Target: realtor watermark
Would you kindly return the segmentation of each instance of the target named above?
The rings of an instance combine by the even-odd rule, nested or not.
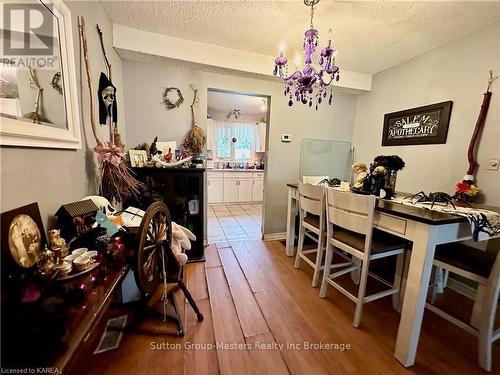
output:
[[[150,350],[200,350],[204,351],[217,350],[234,351],[243,350],[264,350],[262,351],[272,350],[276,351],[291,350],[320,351],[339,351],[341,352],[352,349],[352,345],[349,343],[309,342],[307,341],[291,343],[263,342],[256,341],[243,343],[239,342],[226,342],[204,343],[196,343],[187,341],[182,343],[156,342],[152,341],[150,344]]]
[[[55,367],[27,367],[25,368],[0,368],[0,374],[61,374],[61,372],[59,368]]]
[[[57,21],[53,13],[53,7],[49,4],[36,3],[12,2],[6,1],[1,4],[3,16],[2,17],[3,24],[2,31],[2,56],[0,62],[4,65],[25,69],[58,69],[59,65],[59,43]]]

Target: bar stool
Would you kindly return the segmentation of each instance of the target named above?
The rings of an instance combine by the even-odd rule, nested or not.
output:
[[[462,243],[451,243],[437,246],[433,265],[478,283],[476,298],[470,324],[464,322],[452,316],[430,303],[426,303],[426,308],[475,336],[479,338],[478,352],[479,366],[487,371],[491,371],[492,353],[492,345],[500,336],[500,329],[494,330],[495,317],[497,308],[500,286],[500,252],[483,251],[466,245]]]
[[[324,252],[326,230],[324,188],[321,186],[305,183],[298,181],[299,201],[299,211],[300,219],[298,244],[295,262],[295,268],[298,269],[302,260],[314,269],[313,273],[312,286],[315,287],[319,284],[319,272],[324,269],[322,263]],[[303,250],[305,235],[317,242],[317,246],[315,249]],[[316,253],[316,258],[314,262],[306,256],[312,253]]]
[[[368,302],[399,293],[403,263],[403,259],[408,242],[390,234],[373,229],[373,222],[376,199],[374,195],[359,195],[348,192],[337,191],[331,188],[325,188],[326,196],[327,236],[327,245],[325,269],[330,269],[335,247],[343,252],[335,251],[348,259],[349,255],[353,263],[341,270],[332,273],[324,271],[320,292],[320,297],[325,299],[328,285],[333,286],[356,304],[353,326],[357,328],[360,324],[363,305]],[[399,256],[394,283],[390,283],[382,278],[369,272],[369,264],[373,260],[389,257],[390,256]],[[353,271],[359,266],[361,261],[361,274],[357,296],[352,294],[333,279]],[[390,288],[366,297],[366,290],[367,279],[369,275]],[[359,264],[354,264],[356,259]]]

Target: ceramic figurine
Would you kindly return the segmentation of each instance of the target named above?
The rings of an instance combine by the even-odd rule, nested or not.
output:
[[[364,182],[367,175],[367,167],[365,164],[361,163],[354,163],[352,166],[352,170],[356,175],[356,181],[354,185],[354,188],[358,189],[362,189],[363,187]]]
[[[163,153],[159,150],[158,149],[156,145],[158,138],[159,137],[155,137],[152,144],[151,143],[150,149],[150,153],[151,157],[152,157],[158,154],[159,154]]]
[[[169,163],[172,161],[173,155],[171,151],[171,147],[170,149],[169,147],[168,152],[164,157],[166,162]]]
[[[60,230],[58,229],[53,229],[49,231],[49,240],[50,246],[51,248],[60,247],[66,247],[66,241],[60,235]]]

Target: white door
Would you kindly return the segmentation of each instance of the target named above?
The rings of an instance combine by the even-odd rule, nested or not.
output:
[[[223,202],[223,180],[208,180],[207,183],[208,190],[207,193],[208,199],[208,203],[219,203]]]
[[[263,191],[264,187],[263,180],[254,180],[253,182],[252,197],[252,201],[259,202],[263,201]]]
[[[248,202],[252,201],[253,180],[248,179],[242,180],[244,179],[237,181],[239,182],[238,191],[238,201],[241,202]]]
[[[239,182],[235,179],[226,179],[225,177],[223,184],[223,201],[226,202],[237,202],[238,200],[238,187],[237,182]]]

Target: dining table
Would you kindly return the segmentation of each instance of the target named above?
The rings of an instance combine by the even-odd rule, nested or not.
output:
[[[374,217],[374,227],[381,230],[406,239],[412,242],[412,249],[405,284],[404,298],[401,308],[401,315],[395,347],[394,356],[403,366],[408,367],[414,365],[415,361],[432,268],[436,245],[473,239],[470,223],[466,217],[399,203],[386,199],[378,198]],[[286,245],[286,256],[294,256],[295,226],[295,221],[298,211],[298,202],[299,196],[297,183],[287,183],[288,195]],[[492,238],[485,233],[479,233],[478,242]],[[500,212],[500,208],[488,207],[489,210]],[[410,194],[396,193],[403,197]],[[475,306],[474,310],[479,311]],[[477,299],[475,303],[479,303]]]

